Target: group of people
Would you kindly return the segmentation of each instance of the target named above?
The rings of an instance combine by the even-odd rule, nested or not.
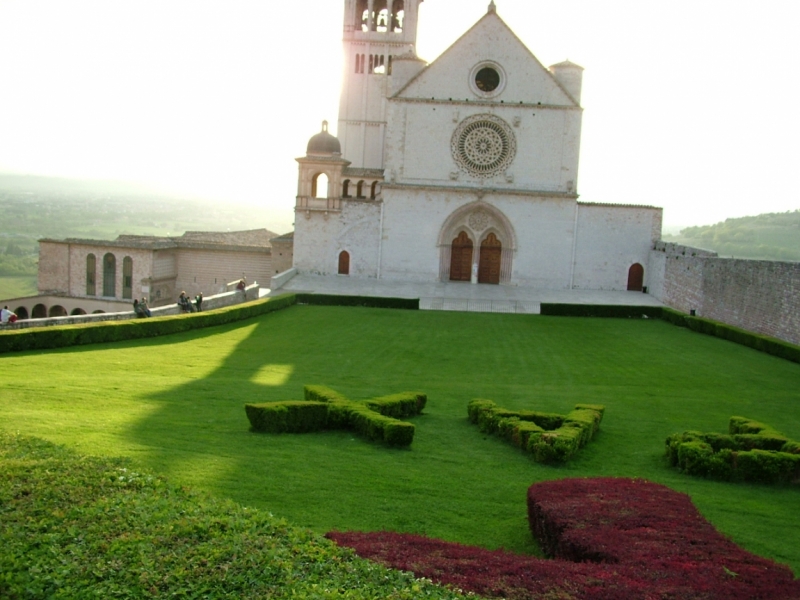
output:
[[[134,299],[133,303],[134,311],[139,318],[151,317],[152,315],[150,310],[147,304],[147,298],[143,296],[142,300]]]
[[[193,304],[191,299],[186,295],[185,291],[182,291],[178,300],[178,305],[184,313],[193,312],[200,312],[202,309],[203,297],[202,292],[195,297]]]
[[[0,322],[4,325],[10,323],[15,323],[17,320],[17,315],[9,309],[7,305],[0,310]]]

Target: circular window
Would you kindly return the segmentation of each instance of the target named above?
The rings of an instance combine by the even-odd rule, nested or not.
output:
[[[493,98],[502,93],[505,87],[507,79],[505,72],[500,65],[492,61],[483,61],[472,67],[469,76],[469,86],[473,93],[480,98],[485,99]]]
[[[483,67],[475,74],[475,84],[478,89],[484,92],[491,92],[496,90],[500,83],[500,75],[493,67]]]
[[[492,115],[475,115],[464,120],[456,129],[451,140],[451,150],[453,157],[462,169],[474,175],[482,177],[488,177],[504,170],[513,161],[516,151],[516,143],[512,130],[505,121]]]

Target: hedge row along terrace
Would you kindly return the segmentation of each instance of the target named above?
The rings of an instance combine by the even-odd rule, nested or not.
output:
[[[532,455],[537,463],[553,463],[566,462],[591,440],[598,429],[605,409],[604,405],[579,404],[567,415],[530,411],[512,411],[499,407],[493,400],[475,399],[468,404],[468,416],[471,423],[476,424],[482,432],[499,436]]]
[[[694,431],[673,434],[666,439],[666,453],[671,465],[677,467],[686,474],[735,481],[752,481],[764,483],[800,483],[800,444],[769,426],[743,417],[732,416],[729,423],[729,435]]]
[[[410,446],[413,441],[416,426],[401,419],[421,414],[427,402],[427,395],[417,392],[404,392],[358,402],[350,400],[333,390],[324,386],[308,385],[304,387],[305,400],[246,404],[245,410],[253,431],[273,433],[302,433],[332,429],[345,429],[352,430],[369,440],[383,442],[392,446]]]
[[[326,535],[340,545],[353,548],[359,556],[476,594],[518,600],[533,598],[554,598],[576,600],[649,600],[653,598],[723,600],[786,600],[800,598],[800,585],[789,568],[746,552],[721,535],[697,511],[687,496],[646,480],[614,478],[562,479],[532,485],[528,491],[529,526],[550,560],[478,548],[406,534],[387,532],[331,532]]]

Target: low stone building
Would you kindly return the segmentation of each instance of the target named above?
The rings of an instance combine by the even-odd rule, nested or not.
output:
[[[228,283],[244,278],[250,283],[257,281],[267,284],[274,273],[271,240],[280,237],[266,228],[233,232],[188,232],[176,237],[122,235],[111,241],[68,238],[63,240],[43,239],[39,241],[38,301],[24,318],[38,318],[120,310],[123,305],[129,306],[134,299],[147,297],[150,305],[155,307],[174,303],[182,290],[192,297],[200,293],[211,295],[225,291]],[[286,253],[286,241],[279,242],[282,254]],[[288,260],[291,260],[291,241],[289,237]]]

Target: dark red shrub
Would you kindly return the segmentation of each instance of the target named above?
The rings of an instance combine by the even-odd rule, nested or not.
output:
[[[571,479],[534,484],[527,493],[531,529],[546,553],[558,560],[548,560],[439,541],[409,534],[340,532],[326,534],[340,545],[350,547],[363,557],[480,595],[513,599],[554,598],[597,600],[639,599],[800,600],[800,585],[788,568],[744,551],[716,531],[697,511],[687,496],[660,485],[642,480],[612,479]]]

